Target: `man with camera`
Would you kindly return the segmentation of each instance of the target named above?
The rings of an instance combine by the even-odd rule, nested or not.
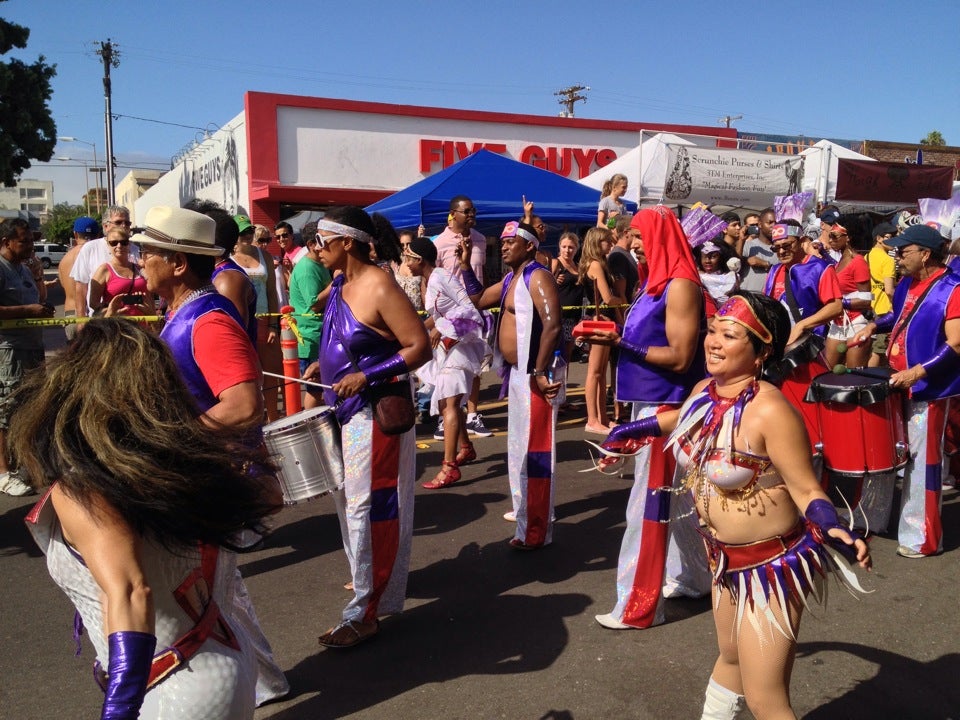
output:
[[[754,214],[747,215],[745,219],[745,235],[746,239],[743,245],[741,254],[744,260],[743,267],[743,276],[740,285],[741,289],[757,292],[763,292],[768,270],[779,262],[771,246],[771,232],[775,219],[775,211],[771,208],[767,208],[758,215]]]

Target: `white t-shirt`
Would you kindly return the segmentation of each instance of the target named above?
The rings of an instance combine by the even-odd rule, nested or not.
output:
[[[88,241],[80,248],[69,276],[75,281],[89,285],[91,278],[98,268],[104,264],[109,262],[112,256],[112,250],[104,237]],[[130,260],[136,264],[139,259],[139,250],[135,244],[130,245]],[[87,305],[89,309],[90,304],[89,291],[88,287]],[[87,310],[91,316],[93,311]]]

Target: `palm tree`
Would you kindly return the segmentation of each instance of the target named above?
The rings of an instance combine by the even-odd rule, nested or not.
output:
[[[942,134],[937,130],[931,130],[924,138],[920,140],[920,145],[935,146],[945,146],[946,144]]]

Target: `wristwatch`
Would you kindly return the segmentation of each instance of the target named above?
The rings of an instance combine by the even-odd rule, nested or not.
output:
[[[534,370],[531,374],[534,377],[547,377],[547,371]]]

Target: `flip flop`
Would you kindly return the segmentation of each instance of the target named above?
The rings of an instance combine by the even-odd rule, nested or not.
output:
[[[325,647],[336,649],[345,649],[354,647],[378,634],[380,627],[379,620],[375,621],[374,630],[363,630],[363,624],[352,620],[346,620],[317,639],[319,644]],[[338,635],[342,638],[347,635],[346,642],[336,642],[335,639]]]

